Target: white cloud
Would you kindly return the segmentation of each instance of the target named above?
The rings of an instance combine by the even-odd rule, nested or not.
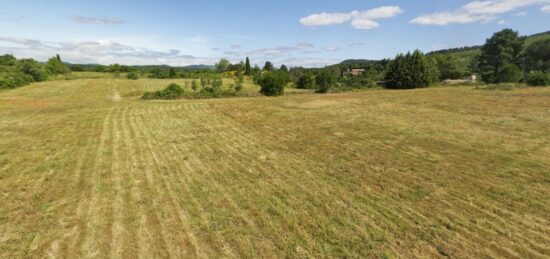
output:
[[[335,64],[341,61],[342,60],[333,59],[311,58],[288,58],[290,59],[286,59],[274,62],[277,65],[284,64],[288,66],[289,67],[324,67],[330,65]]]
[[[380,26],[376,20],[380,19],[393,17],[404,12],[399,6],[382,6],[384,7],[375,8],[364,11],[355,10],[349,13],[330,13],[326,12],[315,14],[304,17],[299,20],[302,25],[310,27],[320,26],[324,26],[347,23],[351,21],[352,28],[361,29],[372,29]]]
[[[83,24],[95,24],[99,25],[110,24],[124,24],[127,22],[125,21],[117,18],[109,17],[97,17],[77,16],[70,16],[69,18],[75,22]]]
[[[513,15],[515,16],[519,16],[517,17],[524,16],[525,16],[529,13],[526,11],[521,11],[523,12],[519,12],[515,14]]]
[[[232,49],[240,49],[243,47],[241,45],[235,44],[229,47]]]
[[[340,50],[340,48],[336,46],[328,46],[330,47],[326,47],[325,50],[331,52],[335,52]]]
[[[158,51],[135,47],[105,40],[89,41],[73,41],[51,42],[44,42],[37,40],[6,37],[0,37],[0,53],[10,53],[20,58],[34,58],[38,60],[44,61],[56,54],[60,54],[64,60],[73,63],[90,63],[109,64],[116,63],[136,65],[167,64],[167,65],[180,66],[196,64],[213,64],[217,59],[196,57],[182,54],[179,50],[173,49],[166,51]]]
[[[297,51],[310,49],[315,47],[315,45],[311,43],[299,43],[294,46],[279,46],[272,48],[270,48],[260,49],[248,52],[247,54],[253,56],[275,57],[286,56],[290,55],[293,52]]]
[[[351,15],[348,13],[330,13],[324,12],[322,13],[309,15],[309,16],[301,18],[300,23],[305,26],[324,26],[338,24],[342,24],[349,21],[351,19]]]
[[[541,12],[546,13],[550,13],[550,5],[545,5],[547,6],[543,6],[541,9]]]
[[[420,16],[410,21],[411,24],[428,25],[437,25],[460,24],[464,24],[476,22],[487,22],[496,19],[498,15],[510,12],[527,6],[548,3],[550,0],[484,0],[480,1],[476,1],[470,2],[453,11],[439,12]]]
[[[499,25],[503,25],[509,23],[505,20],[501,20],[503,19],[500,20],[496,23]]]

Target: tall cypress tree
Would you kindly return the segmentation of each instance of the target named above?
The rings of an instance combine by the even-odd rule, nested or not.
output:
[[[250,61],[248,57],[246,57],[245,70],[245,75],[249,75],[251,74],[251,70]]]

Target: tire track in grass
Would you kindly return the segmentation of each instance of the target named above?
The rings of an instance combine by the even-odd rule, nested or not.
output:
[[[101,231],[100,213],[102,208],[100,203],[101,197],[102,185],[101,172],[104,172],[101,167],[104,162],[103,159],[105,151],[106,142],[112,132],[110,132],[111,128],[112,118],[115,107],[111,107],[105,116],[99,145],[96,153],[95,162],[92,169],[91,184],[91,200],[85,216],[86,226],[83,232],[85,235],[80,236],[82,251],[86,257],[93,257],[99,255],[101,251],[100,243],[101,241],[99,232]]]
[[[133,145],[133,137],[131,134],[128,124],[130,113],[129,115],[130,106],[126,106],[124,109],[121,120],[121,129],[125,147],[128,158],[124,160],[125,170],[129,171],[128,180],[130,190],[126,193],[128,204],[126,204],[127,214],[126,218],[128,229],[127,244],[124,248],[124,257],[131,258],[135,258],[139,257],[150,258],[151,256],[149,247],[150,243],[147,239],[147,234],[144,226],[146,221],[144,211],[140,190],[140,182],[138,178],[138,170],[140,170],[140,165],[139,167],[135,148]]]
[[[219,127],[212,129],[208,131],[214,131],[220,136],[214,138],[218,140],[222,139],[227,140],[228,135],[219,135],[221,131],[217,129],[221,127]],[[217,125],[221,123],[219,122],[213,121],[209,121],[207,122],[203,122],[199,124],[208,125]],[[230,147],[225,147],[229,149],[231,149],[237,154],[241,153],[240,152],[238,148]],[[237,136],[240,134],[235,134],[232,132],[225,130],[224,131],[226,134],[227,132],[229,136]],[[241,143],[247,141],[240,140],[236,140],[232,139],[231,143],[237,143],[237,142]],[[219,143],[214,145],[218,146],[220,146],[223,144]],[[244,145],[240,150],[244,150]],[[223,151],[226,148],[222,148]],[[227,154],[227,151],[223,153]],[[241,158],[237,158],[238,161]],[[195,123],[193,124],[197,124],[199,123]],[[251,189],[254,190],[256,189]]]
[[[112,206],[114,214],[113,222],[111,230],[111,248],[110,258],[119,258],[123,257],[123,253],[126,243],[126,228],[124,225],[124,215],[126,211],[125,205],[129,200],[124,201],[126,190],[122,183],[131,179],[127,173],[126,173],[129,168],[121,168],[119,149],[121,149],[121,128],[120,121],[124,120],[124,117],[126,109],[121,109],[121,113],[113,119],[113,130],[114,138],[112,147],[113,157],[113,161],[111,169],[114,179],[114,186],[115,196],[112,202]]]
[[[208,221],[206,217],[207,213],[204,209],[201,203],[197,199],[190,188],[192,179],[188,176],[196,170],[189,163],[188,159],[183,159],[183,164],[185,168],[178,166],[173,166],[176,173],[174,179],[177,179],[177,184],[174,184],[176,190],[181,189],[177,187],[182,186],[186,195],[190,201],[191,205],[198,210],[196,217],[198,217],[201,225],[206,225]],[[164,132],[175,133],[174,137],[186,136],[185,135],[191,125],[186,118],[178,118],[178,120],[168,120],[157,116],[158,121],[153,121],[157,126],[161,126],[162,130],[153,131],[154,137],[153,139],[165,139],[165,136],[161,136],[158,132]],[[187,149],[179,149],[174,141],[170,145],[170,153],[167,157],[170,161],[170,165],[179,165],[182,161],[177,158],[177,154],[184,154],[187,156],[191,155],[188,148],[189,142],[183,145]],[[237,257],[230,248],[223,241],[220,235],[214,235],[210,241],[221,247],[225,257],[237,258]],[[171,112],[179,114],[188,115],[189,110],[195,112],[197,109],[196,105],[180,105]],[[177,124],[166,127],[167,122],[170,121]],[[181,130],[173,132],[174,127]],[[208,254],[213,253],[208,248]],[[180,113],[183,109],[184,113]],[[188,216],[190,219],[192,216]],[[202,245],[204,248],[206,245]],[[208,245],[209,248],[212,245]]]
[[[138,160],[143,162],[143,174],[139,176],[141,185],[147,196],[141,197],[141,202],[146,203],[146,210],[142,216],[141,221],[141,226],[143,234],[146,234],[148,239],[148,252],[152,254],[155,257],[169,257],[171,251],[168,250],[169,246],[166,239],[166,230],[158,211],[163,208],[162,203],[159,204],[158,196],[164,194],[157,189],[153,188],[152,177],[149,166],[149,162],[146,156],[142,143],[136,140],[144,140],[144,136],[139,133],[138,127],[143,125],[136,125],[135,119],[140,113],[139,109],[134,108],[133,112],[129,117],[129,126],[132,132],[133,138],[138,155],[139,155]]]
[[[97,190],[98,178],[95,170],[98,163],[97,163],[101,156],[100,152],[102,152],[105,143],[104,140],[106,132],[108,120],[113,109],[112,107],[103,118],[102,129],[99,142],[98,147],[95,151],[95,160],[91,166],[91,170],[86,166],[79,175],[79,188],[81,195],[80,201],[76,210],[76,220],[78,220],[78,227],[75,235],[71,237],[68,243],[67,251],[68,257],[73,257],[71,258],[82,256],[81,245],[88,233],[90,224],[87,212],[89,212],[92,205],[92,201],[95,195],[97,195]],[[87,156],[92,158],[93,156]],[[87,206],[88,210],[85,210]],[[90,172],[88,173],[83,172]]]
[[[217,188],[217,193],[220,193],[233,209],[239,211],[239,209],[235,202],[231,198],[227,196],[227,192],[221,187],[222,185],[215,180],[215,179],[211,177],[210,173],[213,169],[206,165],[201,162],[198,167],[203,169],[201,175],[205,176],[209,178],[207,182],[204,182],[204,186],[208,186],[212,185],[216,190]],[[171,119],[160,118],[160,114],[166,115],[168,113],[157,112],[151,112],[158,117],[156,119],[158,124],[156,125],[165,125]],[[180,150],[173,150],[172,153],[177,153],[186,154],[194,158],[193,154],[187,150],[183,150],[179,149]],[[238,213],[240,218],[244,222],[248,222],[245,224],[253,225],[248,218],[240,213]],[[167,132],[172,133],[174,129],[170,126],[163,126],[162,132]],[[165,139],[164,137],[160,136],[156,138]],[[192,125],[195,127],[199,125],[193,123]],[[194,167],[192,171],[196,171],[196,167]],[[168,112],[171,114],[174,112]],[[206,174],[204,173],[208,173],[208,177]],[[202,176],[201,179],[205,179]],[[157,130],[156,132],[161,132]],[[165,110],[169,110],[165,108]],[[197,116],[201,116],[200,114]],[[200,145],[205,146],[206,145]]]
[[[334,192],[335,191],[327,192],[326,185],[320,185],[319,181],[316,180],[312,181],[295,181],[300,175],[286,173],[282,174],[278,175],[283,177],[282,182],[277,179],[277,177],[271,179],[270,183],[278,185],[277,189],[287,189],[289,182],[293,188],[298,188],[300,193],[305,193],[309,195],[310,199],[316,200],[320,207],[324,203],[317,197],[319,193],[312,193],[310,189],[317,190],[325,190],[325,192],[321,198],[328,197],[335,201],[331,204],[337,204],[338,198],[343,196]],[[305,168],[303,162],[301,161],[285,158],[286,163],[285,164],[286,167],[290,166],[289,172],[294,171],[298,172]],[[218,120],[220,121],[213,124],[226,124],[225,128],[226,128],[225,132],[230,136],[234,136],[247,135],[238,130],[233,126],[225,121]],[[364,229],[357,224],[353,224],[357,232],[362,234],[364,238],[367,238],[368,236]],[[316,183],[317,187],[314,186],[308,189],[299,184],[292,184],[298,182]],[[247,139],[258,139],[257,137],[241,138],[243,139],[237,137],[232,140],[236,142],[246,142]],[[259,171],[272,171],[265,168],[254,160],[251,163],[259,167]],[[357,214],[361,218],[365,219],[364,213],[352,209],[353,212]],[[369,224],[374,228],[381,229],[375,224]],[[235,160],[245,159],[246,155],[243,154],[243,158],[238,158]],[[350,208],[349,207],[344,210],[349,212]],[[282,170],[276,169],[277,172]]]
[[[180,205],[175,195],[166,178],[166,175],[170,175],[172,179],[178,178],[170,172],[173,170],[168,169],[169,163],[166,162],[165,157],[169,157],[169,154],[165,154],[162,147],[151,134],[151,126],[147,123],[150,121],[149,117],[143,117],[147,114],[140,114],[140,121],[136,119],[136,123],[140,125],[141,133],[144,138],[144,145],[146,145],[149,152],[149,158],[152,159],[151,164],[156,164],[158,178],[161,178],[162,182],[155,183],[156,188],[160,185],[164,186],[164,190],[158,191],[168,196],[169,202],[171,204],[172,210],[166,211],[165,216],[175,212],[174,218],[179,219],[179,223],[184,231],[185,236],[183,240],[176,236],[171,239],[181,240],[176,243],[174,248],[171,250],[175,253],[188,252],[190,246],[193,253],[183,255],[177,254],[178,257],[182,256],[205,257],[205,254],[202,250],[195,236],[188,227],[189,221],[187,214]],[[153,107],[149,109],[156,109],[157,111],[158,107]],[[173,229],[177,226],[177,223],[172,223],[175,225]],[[186,249],[179,248],[181,246],[185,247]],[[157,153],[162,154],[157,157]],[[156,150],[152,149],[156,146]],[[157,126],[160,124],[154,124]],[[163,206],[164,209],[167,206]]]
[[[51,242],[50,246],[46,254],[51,257],[60,257],[60,255],[67,256],[68,254],[68,240],[75,235],[76,235],[79,230],[79,225],[71,222],[78,220],[69,215],[74,213],[76,214],[78,206],[82,203],[85,198],[85,192],[81,187],[82,183],[84,180],[83,171],[86,159],[91,155],[93,150],[91,148],[94,142],[94,134],[88,133],[88,137],[85,142],[85,144],[81,149],[77,158],[76,165],[73,171],[71,182],[69,185],[72,193],[78,197],[76,199],[73,203],[76,208],[70,207],[75,210],[71,212],[66,210],[63,216],[59,220],[59,224],[63,229],[62,233],[64,233],[62,237]],[[96,129],[100,124],[100,120],[94,120],[92,122],[84,124],[83,127],[87,129]]]

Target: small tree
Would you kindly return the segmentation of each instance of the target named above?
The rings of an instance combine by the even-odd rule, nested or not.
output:
[[[245,68],[245,75],[250,76],[252,71],[251,68],[250,61],[248,57],[246,57]]]
[[[169,72],[169,78],[175,78],[176,76],[176,70],[172,67],[170,67]]]
[[[129,73],[128,71],[127,78],[131,80],[135,80],[139,79],[139,77],[136,71],[130,71]]]
[[[192,89],[195,94],[198,88],[198,84],[196,80],[193,80],[191,86]]]
[[[315,78],[316,88],[317,86],[316,92],[319,93],[327,93],[332,86],[336,83],[338,78],[337,71],[333,71],[327,68],[320,70],[319,72]]]
[[[257,80],[261,88],[260,92],[264,95],[269,96],[281,96],[284,92],[284,88],[288,80],[287,75],[279,71],[270,71],[262,74]]]
[[[263,69],[265,71],[272,71],[274,68],[273,64],[269,61],[267,61],[264,66]]]
[[[303,73],[299,78],[297,84],[297,88],[302,89],[314,89],[315,87],[315,81],[316,79],[314,75],[310,73]]]
[[[518,66],[514,64],[507,64],[502,67],[497,75],[496,82],[501,83],[515,83],[519,82],[522,78],[522,72]]]
[[[47,75],[42,68],[40,64],[33,59],[20,59],[22,60],[17,60],[15,63],[15,67],[20,71],[25,74],[31,76],[34,82],[39,82],[44,81],[47,79]]]
[[[415,52],[404,55],[400,53],[391,64],[386,75],[386,87],[392,89],[409,89],[427,87],[437,82],[439,75],[436,63],[433,59],[427,57],[420,51],[416,50]]]
[[[466,72],[462,71],[458,65],[459,64],[458,60],[454,57],[450,55],[440,55],[442,56],[437,56],[436,60],[437,62],[439,73],[439,80],[442,81],[448,79],[458,79],[462,77],[465,73]]]
[[[550,39],[538,41],[533,43],[526,48],[523,58],[524,58],[524,66],[526,72],[533,71],[550,72]]]
[[[550,85],[550,73],[544,73],[540,71],[531,71],[530,73],[526,75],[526,79],[525,80],[528,85],[533,86],[546,86]]]
[[[217,63],[216,64],[216,68],[218,72],[224,72],[228,69],[231,64],[227,59],[222,59]]]
[[[283,64],[282,66],[281,64],[280,70],[287,73],[289,71],[287,67]]]
[[[48,73],[52,75],[65,74],[70,73],[70,70],[68,66],[63,63],[59,55],[55,55],[57,56],[50,58],[46,64],[45,63],[45,68]]]

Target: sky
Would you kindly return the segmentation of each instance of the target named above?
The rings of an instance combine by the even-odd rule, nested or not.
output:
[[[212,65],[222,57],[236,63],[248,56],[253,64],[261,65],[268,60],[278,65],[316,67],[337,63],[346,59],[376,59],[391,58],[400,53],[418,49],[426,52],[447,48],[480,45],[495,32],[505,28],[510,28],[519,31],[522,36],[550,30],[550,0],[500,0],[462,1],[425,0],[421,1],[401,0],[276,0],[206,0],[200,1],[178,0],[134,1],[118,0],[71,1],[67,0],[30,0],[24,1],[0,0],[0,54],[12,54],[19,58],[32,58],[43,61],[58,53],[65,62],[77,63],[142,65],[165,64],[175,66],[201,64]]]

